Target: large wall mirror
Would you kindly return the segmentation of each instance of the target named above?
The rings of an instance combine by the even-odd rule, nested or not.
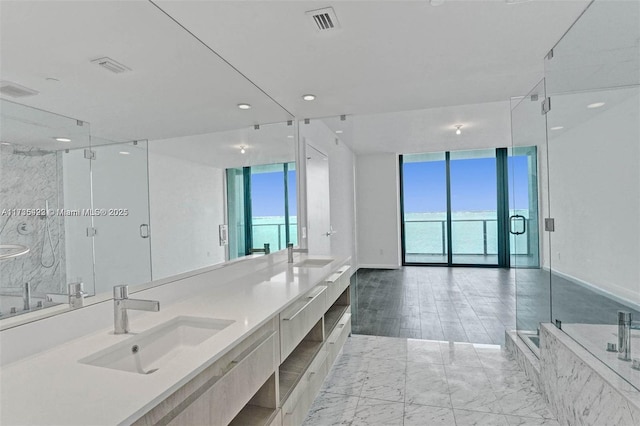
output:
[[[297,245],[297,188],[296,157],[297,129],[293,116],[215,53],[215,46],[204,45],[152,2],[2,2],[0,24],[2,86],[0,90],[1,145],[0,226],[0,330],[68,309],[68,284],[83,282],[87,304],[108,298],[115,284],[140,285],[255,253],[284,248],[289,241]],[[30,249],[18,257],[16,247]]]

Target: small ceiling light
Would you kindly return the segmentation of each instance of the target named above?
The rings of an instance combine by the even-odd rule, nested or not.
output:
[[[4,146],[12,145],[8,142],[3,142],[5,141],[1,142],[0,141],[0,145],[6,145]]]
[[[605,105],[605,103],[603,102],[596,102],[598,103],[593,103],[586,106],[590,109],[599,108]]]
[[[237,105],[238,108],[243,110],[247,110],[251,108],[251,105],[246,103],[241,103]]]
[[[292,135],[288,135],[287,138],[293,139],[295,137]]]
[[[120,151],[119,154],[124,155],[128,155],[131,153],[127,151]]]
[[[556,127],[551,127],[550,130],[560,130],[564,128],[563,126],[554,126]]]
[[[456,129],[456,135],[461,135],[461,127],[462,129],[463,125],[456,125],[454,126]]]
[[[312,94],[306,94],[301,98],[306,101],[311,101],[315,100],[316,96]]]
[[[245,154],[246,150],[245,151],[245,146],[242,145],[240,148],[240,152],[241,154]]]
[[[335,133],[338,134],[342,134],[343,132],[343,130],[336,130]]]
[[[71,142],[71,139],[63,137],[55,137],[54,139],[59,142]]]

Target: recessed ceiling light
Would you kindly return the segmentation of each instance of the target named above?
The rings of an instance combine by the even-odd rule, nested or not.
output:
[[[5,141],[1,142],[0,141],[0,145],[6,145],[4,146],[11,145],[9,142],[3,142]]]
[[[245,151],[245,146],[242,145],[240,148],[240,152],[241,154],[245,154],[246,150]]]
[[[593,109],[595,108],[599,108],[605,105],[605,103],[603,102],[598,102],[594,103],[587,105],[587,108]]]
[[[464,126],[462,125],[457,125],[453,126],[456,128],[456,135],[460,135],[461,133],[461,128]]]
[[[560,130],[564,128],[563,126],[554,126],[556,127],[551,127],[550,130]]]
[[[246,103],[241,103],[237,105],[238,108],[243,110],[247,110],[251,108],[251,105]]]
[[[311,101],[315,100],[316,96],[312,94],[306,94],[302,96],[303,100],[307,101]]]
[[[343,132],[343,130],[336,130],[335,133],[338,134],[342,134]]]
[[[294,136],[292,135],[288,135],[287,138],[294,138]]]
[[[71,142],[71,139],[63,137],[55,137],[54,139],[59,142]]]
[[[131,153],[127,151],[120,151],[119,154],[124,155],[128,155]]]

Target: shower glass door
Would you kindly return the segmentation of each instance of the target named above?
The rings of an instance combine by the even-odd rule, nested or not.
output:
[[[122,284],[133,285],[145,283],[151,281],[151,270],[149,196],[147,157],[147,141],[137,141],[128,143],[104,145],[92,147],[95,157],[91,162],[91,167],[93,190],[93,216],[96,293],[109,292],[113,286]]]
[[[551,321],[551,307],[549,241],[549,233],[544,242],[541,257],[539,236],[542,232],[538,209],[544,217],[549,217],[548,196],[548,185],[546,177],[547,134],[546,129],[546,116],[542,114],[541,104],[545,98],[545,81],[543,80],[523,98],[513,98],[511,116],[512,126],[512,146],[509,158],[510,202],[509,206],[510,212],[509,230],[510,234],[510,258],[514,273],[516,296],[516,329],[525,342],[535,350],[537,346],[537,330],[540,323]],[[538,197],[538,187],[542,188],[544,197]],[[540,165],[540,174],[536,171]]]

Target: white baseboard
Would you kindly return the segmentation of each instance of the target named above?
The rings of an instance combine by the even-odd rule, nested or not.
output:
[[[541,268],[546,271],[550,271],[554,275],[561,277],[571,282],[581,286],[603,296],[625,305],[637,311],[640,311],[640,304],[629,299],[623,296],[617,295],[607,290],[601,288],[593,284],[568,274],[555,270],[551,270],[546,266]],[[623,291],[626,289],[620,289]]]
[[[400,269],[401,266],[396,264],[359,264],[357,269],[363,268],[372,269]]]

